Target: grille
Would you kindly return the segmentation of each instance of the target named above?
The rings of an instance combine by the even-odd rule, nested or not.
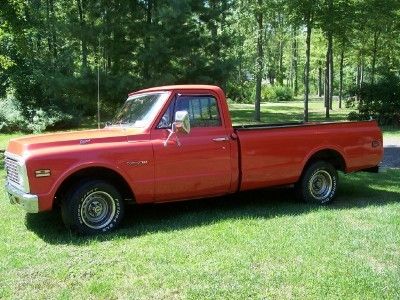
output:
[[[18,162],[12,158],[6,157],[5,160],[5,168],[7,172],[7,177],[8,181],[15,183],[19,185],[20,183],[20,181],[18,171],[19,167],[18,166]]]

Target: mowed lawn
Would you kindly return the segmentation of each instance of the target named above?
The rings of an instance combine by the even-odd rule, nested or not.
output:
[[[27,215],[17,207],[10,205],[4,195],[0,204],[0,299],[232,299],[400,299],[400,169],[388,169],[379,174],[360,173],[340,176],[338,197],[332,205],[321,207],[296,202],[292,189],[261,190],[205,200],[128,208],[122,228],[115,232],[101,237],[78,237],[66,231],[57,212]],[[0,195],[4,194],[4,179],[3,162],[0,158]],[[242,104],[232,112],[240,116],[239,108],[252,109]],[[273,112],[267,104],[263,109]],[[393,129],[390,136],[398,136]],[[286,111],[282,106],[275,111]]]
[[[290,101],[286,102],[269,102],[261,104],[261,123],[298,122],[303,121],[304,111],[304,103],[301,101]],[[340,109],[337,101],[333,101],[333,108],[330,112],[330,118],[325,120],[325,109],[323,99],[314,99],[315,100],[310,100],[309,105],[309,121],[335,121],[346,120],[349,113],[353,109],[346,108],[344,103]],[[254,111],[254,104],[242,104],[230,103],[229,105],[232,116],[232,120],[235,125],[253,123]]]

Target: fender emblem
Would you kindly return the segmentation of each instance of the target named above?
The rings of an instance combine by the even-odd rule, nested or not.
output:
[[[129,166],[135,167],[142,166],[148,164],[148,161],[146,160],[142,160],[144,161],[128,161],[125,163]]]
[[[91,139],[81,139],[80,142],[81,145],[83,145],[87,144],[91,142]]]
[[[36,170],[35,173],[35,177],[47,177],[51,176],[51,171],[48,169],[43,169],[39,170]]]

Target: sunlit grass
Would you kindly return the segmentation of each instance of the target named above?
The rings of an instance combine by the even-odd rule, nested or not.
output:
[[[399,299],[400,283],[400,171],[389,170],[381,174],[358,174],[341,176],[339,194],[334,204],[322,208],[296,202],[290,189],[264,190],[211,199],[128,209],[122,228],[114,233],[104,236],[92,238],[77,237],[66,231],[57,213],[51,214],[25,215],[18,207],[11,206],[4,197],[0,203],[0,298],[5,299],[89,299],[274,299]]]
[[[385,138],[389,138],[391,139],[398,138],[399,140],[399,145],[400,143],[400,128],[391,126],[386,126],[382,128],[383,130],[383,134]]]
[[[301,101],[292,101],[288,102],[269,102],[261,104],[261,123],[274,123],[297,122],[303,121],[304,117],[304,103]],[[314,100],[309,102],[309,121],[334,121],[347,120],[348,113],[352,110],[344,107],[340,109],[336,100],[333,104],[333,110],[330,110],[330,119],[325,119],[325,111],[324,102],[321,100]],[[254,123],[254,104],[240,104],[230,103],[229,106],[231,112],[233,123],[237,125],[250,123]]]
[[[20,132],[15,132],[10,134],[0,133],[0,150],[4,150],[6,147],[10,139],[22,136],[24,134]]]

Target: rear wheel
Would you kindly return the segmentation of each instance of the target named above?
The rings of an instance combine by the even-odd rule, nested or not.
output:
[[[336,194],[337,188],[338,178],[338,174],[336,169],[329,163],[325,161],[316,161],[308,166],[301,178],[299,182],[295,186],[297,195],[300,199],[306,202],[320,204],[326,204],[332,201]]]
[[[119,224],[123,216],[124,209],[121,195],[114,186],[102,180],[89,180],[81,183],[69,191],[66,198],[62,203],[61,207],[63,220],[67,228],[73,231],[83,234],[96,234],[108,232],[116,228]]]

